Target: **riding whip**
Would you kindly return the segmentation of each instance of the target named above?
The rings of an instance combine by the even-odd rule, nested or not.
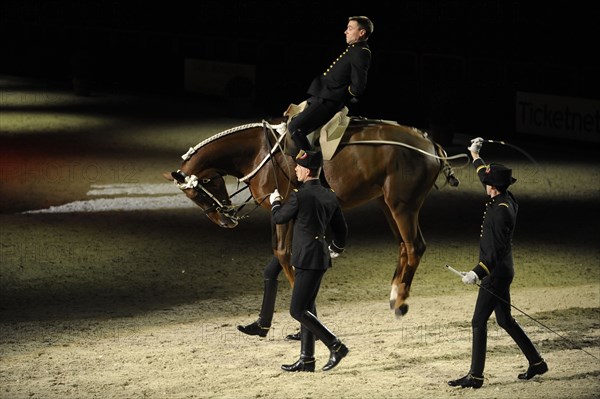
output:
[[[595,358],[596,359],[600,359],[598,357],[582,348],[581,346],[561,335],[552,329],[523,311],[504,299],[500,297],[493,292],[487,288],[478,283],[474,283],[480,288],[483,289],[504,303],[510,306],[529,318],[551,332],[570,344],[576,349],[578,349]],[[456,274],[462,278],[465,275],[451,266],[446,263],[446,268],[450,271]]]
[[[542,169],[540,165],[536,162],[534,158],[524,150],[521,148],[515,145],[506,142],[501,140],[482,139],[483,142],[498,144],[504,145],[512,148],[518,151],[524,155],[540,170]],[[548,184],[548,186],[552,186],[551,185],[550,179],[546,176],[546,180]]]

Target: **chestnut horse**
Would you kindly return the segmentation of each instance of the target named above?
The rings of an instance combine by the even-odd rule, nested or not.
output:
[[[327,182],[335,192],[343,209],[353,208],[372,200],[378,201],[399,244],[399,258],[392,279],[390,306],[399,317],[409,309],[406,302],[414,275],[426,248],[419,224],[419,212],[426,197],[434,185],[439,174],[443,170],[451,185],[457,185],[443,148],[418,129],[380,120],[353,119],[332,159],[324,162],[323,169]],[[264,120],[263,122],[236,127],[210,137],[188,151],[179,171],[171,173],[176,183],[189,198],[202,208],[211,221],[224,228],[233,228],[238,224],[237,207],[233,206],[222,176],[233,176],[247,185],[255,202],[270,210],[267,196],[277,188],[284,198],[298,183],[295,177],[293,158],[283,149],[285,122],[274,126]],[[275,225],[273,249],[289,281],[293,286],[294,277],[290,260],[292,225]]]

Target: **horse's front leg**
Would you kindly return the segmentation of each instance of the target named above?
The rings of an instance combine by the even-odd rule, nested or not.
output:
[[[273,250],[275,255],[279,260],[285,275],[289,282],[292,288],[294,284],[294,271],[291,262],[291,247],[293,226],[293,222],[289,222],[288,224],[282,225],[276,225],[273,242],[274,246]]]

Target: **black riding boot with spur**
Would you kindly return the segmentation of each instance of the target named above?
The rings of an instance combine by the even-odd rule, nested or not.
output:
[[[505,328],[505,329],[517,344],[528,360],[529,366],[526,372],[518,374],[517,379],[528,380],[534,377],[534,376],[543,374],[548,371],[548,366],[530,339],[519,324],[514,320]]]
[[[484,381],[483,372],[485,364],[487,345],[487,327],[473,327],[472,332],[473,332],[472,343],[472,356],[471,367],[469,373],[463,377],[455,380],[448,381],[449,386],[478,389],[482,386]]]
[[[315,351],[315,337],[313,333],[309,331],[306,327],[302,326],[300,334],[301,338],[301,354],[299,359],[294,363],[290,365],[281,365],[282,370],[290,372],[297,372],[301,371],[310,372],[314,372],[315,366],[314,349]]]
[[[264,289],[261,310],[258,320],[245,326],[240,325],[236,326],[238,330],[248,335],[257,335],[261,337],[267,337],[271,324],[273,316],[278,286],[278,280],[270,279],[266,279],[264,282]]]
[[[301,339],[301,332],[300,328],[297,332],[290,334],[288,334],[285,338],[286,340],[291,341],[300,341]],[[317,317],[316,305],[313,305],[312,309],[308,309],[315,317]],[[316,338],[315,336],[315,340],[318,340],[317,336]]]
[[[302,316],[301,321],[303,328],[306,326],[309,330],[315,334],[315,337],[322,341],[330,350],[330,356],[328,361],[323,368],[324,372],[330,370],[337,366],[342,359],[348,354],[349,350],[340,340],[309,311],[305,311]]]

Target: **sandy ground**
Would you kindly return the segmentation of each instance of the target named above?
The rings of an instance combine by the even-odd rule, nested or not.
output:
[[[510,162],[520,181],[514,190],[522,205],[515,241],[517,276],[513,285],[513,304],[537,321],[513,311],[551,367],[549,372],[524,383],[515,377],[528,365],[508,335],[490,319],[485,386],[479,390],[448,388],[446,381],[466,374],[470,361],[470,321],[477,289],[463,285],[442,266],[447,263],[463,269],[475,261],[478,231],[484,199],[470,168],[458,169],[461,187],[431,192],[420,219],[429,247],[413,283],[409,314],[398,321],[387,307],[389,282],[398,253],[379,210],[370,205],[346,212],[351,234],[347,251],[326,275],[318,301],[320,317],[352,350],[337,368],[327,373],[319,369],[327,360],[327,349],[317,342],[317,373],[287,374],[279,366],[296,360],[300,344],[283,340],[297,326],[286,311],[291,293],[282,275],[274,323],[268,338],[245,337],[235,327],[255,320],[260,303],[263,265],[269,260],[269,220],[261,209],[234,230],[219,229],[159,175],[178,167],[180,154],[204,138],[247,121],[198,113],[194,102],[109,93],[81,99],[55,86],[4,78],[0,142],[2,150],[0,237],[0,398],[447,398],[600,398],[600,256],[598,248],[598,198],[599,165],[590,146],[528,148],[540,165],[502,148],[488,148],[495,161]]]

